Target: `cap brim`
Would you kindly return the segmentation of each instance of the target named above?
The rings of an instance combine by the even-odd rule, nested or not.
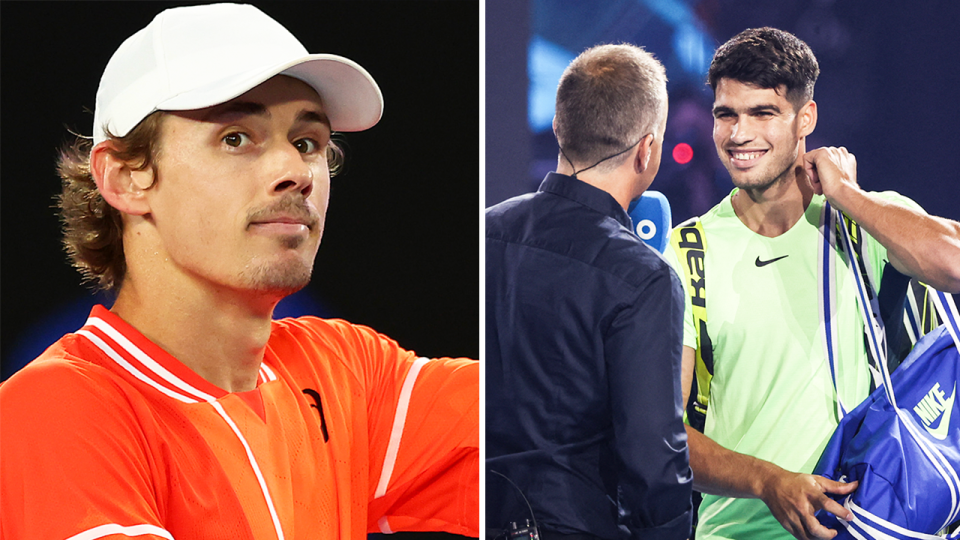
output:
[[[331,129],[335,131],[348,132],[362,131],[375,125],[382,116],[383,106],[382,94],[374,79],[364,68],[344,57],[328,54],[311,54],[265,69],[241,73],[224,80],[179,94],[159,104],[156,110],[192,110],[214,106],[238,97],[274,76],[280,74],[291,76],[308,84],[318,92],[324,105],[324,110],[331,123]]]

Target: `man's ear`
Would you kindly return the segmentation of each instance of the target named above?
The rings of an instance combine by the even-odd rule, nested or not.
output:
[[[96,146],[91,150],[90,163],[91,173],[98,189],[106,202],[123,213],[134,215],[145,215],[151,211],[146,196],[146,192],[155,182],[153,167],[148,167],[142,170],[137,170],[128,163],[116,157],[115,148],[112,141],[104,141]]]
[[[799,127],[798,136],[801,137],[805,137],[811,134],[814,130],[816,126],[818,116],[816,103],[812,100],[804,104],[798,112],[798,129]]]
[[[643,137],[640,141],[637,148],[634,152],[634,166],[636,174],[643,173],[648,168],[650,160],[652,156],[652,145],[654,141],[654,134],[650,133]]]

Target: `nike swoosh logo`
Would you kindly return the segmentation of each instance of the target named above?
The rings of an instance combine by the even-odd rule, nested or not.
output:
[[[939,440],[945,440],[949,430],[950,419],[953,408],[956,395],[956,384],[955,382],[954,390],[950,397],[945,401],[945,410],[944,410],[939,424],[936,430],[924,425],[924,428],[935,438]]]
[[[780,257],[765,261],[760,260],[759,255],[756,259],[755,264],[757,268],[762,267],[782,259],[788,257],[788,254]]]

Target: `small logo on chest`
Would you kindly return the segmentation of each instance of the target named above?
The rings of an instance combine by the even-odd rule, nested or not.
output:
[[[321,423],[321,431],[325,442],[328,442],[329,438],[328,430],[326,425],[320,393],[313,389],[307,388],[302,390],[303,394],[309,396],[315,402],[309,406],[316,409],[317,409]]]
[[[762,262],[758,255],[755,261],[756,267],[760,268],[785,258],[789,255],[785,255],[768,260]]]

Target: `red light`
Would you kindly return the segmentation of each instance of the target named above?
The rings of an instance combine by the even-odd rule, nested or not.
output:
[[[673,148],[672,155],[675,161],[679,164],[685,164],[691,161],[693,157],[693,151],[691,146],[686,143],[679,143]]]

